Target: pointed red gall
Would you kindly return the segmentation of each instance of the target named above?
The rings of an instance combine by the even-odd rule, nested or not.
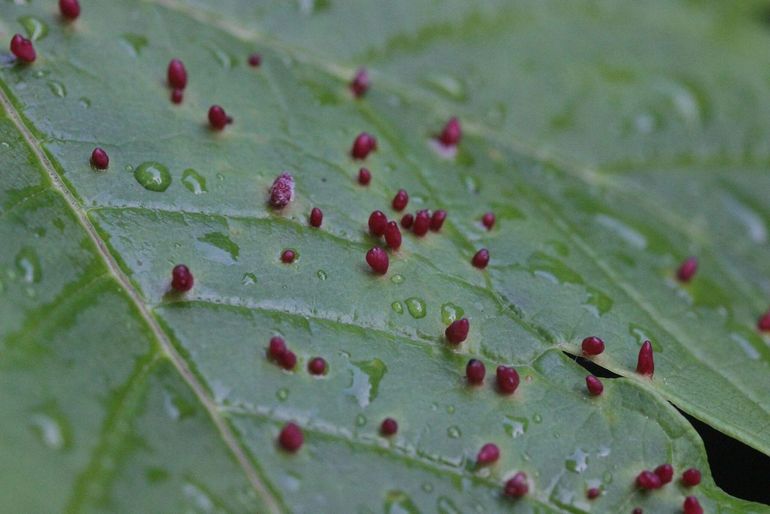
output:
[[[439,141],[445,146],[457,146],[461,140],[462,132],[459,120],[455,117],[452,117],[445,125],[439,137]]]
[[[409,198],[407,191],[403,189],[399,189],[392,201],[392,205],[393,209],[400,212],[404,210],[408,204]]]
[[[683,472],[682,477],[682,482],[685,486],[689,487],[693,487],[699,485],[701,481],[701,474],[699,470],[695,468],[689,468]]]
[[[393,250],[398,250],[402,243],[402,236],[398,225],[395,221],[391,221],[387,223],[384,233],[385,240],[389,248]]]
[[[592,375],[586,376],[586,385],[589,392],[592,396],[597,396],[602,394],[604,388],[602,382],[596,377]]]
[[[389,265],[389,261],[387,253],[382,248],[374,247],[367,252],[366,257],[366,261],[371,268],[373,272],[383,275],[387,272]]]
[[[14,56],[20,61],[27,63],[33,63],[36,59],[36,52],[32,42],[19,34],[15,34],[12,39],[10,45],[10,49]]]
[[[654,373],[654,360],[653,349],[650,341],[644,341],[644,342],[640,349],[638,357],[636,372],[642,375],[652,377]]]
[[[90,162],[93,167],[98,170],[106,170],[109,166],[109,157],[105,150],[101,148],[97,147],[92,152]]]
[[[227,125],[232,123],[233,121],[232,117],[228,116],[225,111],[221,106],[217,105],[212,105],[209,110],[208,115],[209,124],[213,130],[220,131],[224,129]]]
[[[290,350],[287,350],[277,358],[282,368],[289,371],[293,370],[296,365],[297,359],[296,354]]]
[[[349,85],[350,90],[357,99],[365,95],[368,90],[370,86],[370,80],[367,72],[365,68],[360,68],[355,74]]]
[[[308,362],[308,370],[310,374],[318,376],[325,374],[327,369],[327,365],[326,360],[321,357],[315,357]]]
[[[658,489],[663,485],[660,479],[654,472],[647,470],[643,470],[636,478],[636,484],[638,488],[646,490],[651,490]]]
[[[172,103],[177,104],[181,104],[183,101],[184,97],[184,93],[182,89],[173,89],[170,96]]]
[[[493,463],[499,459],[500,453],[498,446],[493,443],[485,443],[477,454],[476,466],[481,466]]]
[[[482,217],[481,221],[483,226],[487,228],[487,230],[491,230],[493,227],[495,223],[496,219],[495,214],[491,212],[486,212]]]
[[[314,207],[311,211],[309,219],[309,224],[313,227],[317,228],[321,226],[323,221],[323,213],[320,208]]]
[[[677,278],[682,282],[689,282],[694,276],[697,270],[698,266],[698,261],[696,257],[690,257],[683,261],[678,269],[677,274]]]
[[[69,20],[73,20],[78,18],[81,10],[78,0],[59,0],[59,7],[61,15],[65,18]]]
[[[447,211],[439,209],[432,214],[430,225],[430,230],[436,232],[440,231],[447,216]]]
[[[674,473],[673,465],[665,463],[655,468],[654,472],[660,480],[662,485],[668,484],[672,481]]]
[[[592,500],[595,499],[601,495],[601,489],[596,487],[592,487],[587,490],[586,493],[587,498]]]
[[[371,172],[366,168],[361,167],[359,170],[358,177],[358,181],[360,185],[364,185],[365,186],[369,184],[371,180]]]
[[[689,496],[685,498],[683,505],[683,510],[684,514],[703,514],[704,510],[695,496]]]
[[[381,237],[385,232],[388,222],[387,218],[383,212],[378,210],[376,210],[371,213],[369,218],[368,223],[369,230],[371,234],[377,237]]]
[[[185,89],[188,80],[186,68],[180,59],[172,59],[169,63],[167,70],[167,80],[171,88],[176,89]]]
[[[290,249],[286,249],[282,252],[281,257],[281,261],[286,264],[288,264],[293,263],[296,257],[296,252]]]
[[[262,59],[260,54],[258,53],[253,53],[249,55],[248,60],[248,64],[252,67],[258,67],[261,65]]]
[[[468,382],[473,385],[479,385],[483,383],[485,376],[485,366],[481,360],[475,359],[470,359],[466,366],[466,377]]]
[[[594,336],[590,336],[583,339],[581,345],[582,351],[584,355],[589,356],[593,356],[601,354],[605,348],[605,344],[603,340],[598,337]]]
[[[380,431],[383,436],[391,436],[397,433],[398,429],[398,424],[396,420],[392,418],[388,417],[383,420],[381,424]]]
[[[758,319],[757,326],[760,331],[765,332],[770,332],[770,310],[769,310]]]
[[[471,262],[473,266],[482,269],[486,268],[488,264],[489,260],[489,253],[487,249],[483,248],[478,251],[473,257]]]
[[[637,507],[633,509],[632,514],[643,514],[643,509]]]
[[[419,237],[422,237],[426,235],[429,229],[430,223],[430,216],[429,211],[425,210],[421,210],[417,212],[412,229],[413,233]]]
[[[377,141],[375,137],[365,132],[361,132],[355,139],[351,150],[351,156],[355,159],[364,159],[373,151],[377,151]]]
[[[293,198],[295,184],[292,175],[287,172],[283,172],[275,179],[269,191],[270,197],[269,203],[274,208],[281,209],[287,206]]]
[[[445,333],[446,339],[453,344],[459,344],[466,340],[469,332],[470,324],[468,318],[463,318],[454,321],[446,328]]]
[[[279,360],[287,350],[286,344],[283,338],[275,336],[270,339],[267,353],[269,358],[275,360]]]
[[[506,481],[504,488],[504,495],[513,498],[521,498],[529,492],[529,487],[526,474],[522,472],[518,472],[513,477]]]
[[[414,216],[411,214],[405,214],[401,219],[401,226],[405,229],[409,230],[407,229],[411,228],[414,222]]]
[[[504,394],[509,395],[514,393],[518,387],[520,382],[520,378],[518,372],[512,367],[501,365],[497,367],[496,373],[497,385],[498,391]]]
[[[172,271],[172,276],[171,287],[177,292],[187,292],[194,286],[194,278],[188,267],[182,263],[174,267]]]
[[[288,422],[282,429],[279,436],[278,441],[281,447],[288,452],[296,452],[303,445],[304,437],[301,428],[293,422]]]

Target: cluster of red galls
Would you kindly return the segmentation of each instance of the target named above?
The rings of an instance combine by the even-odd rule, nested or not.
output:
[[[673,466],[669,464],[662,464],[654,469],[653,471],[647,470],[642,471],[636,478],[636,484],[638,488],[647,491],[659,489],[669,483],[673,480],[674,470]],[[685,487],[694,487],[701,483],[701,475],[700,471],[694,468],[689,468],[682,473],[681,482]],[[687,496],[683,503],[683,510],[684,514],[703,514],[703,509],[695,496]],[[634,514],[641,514],[641,509],[635,509]]]

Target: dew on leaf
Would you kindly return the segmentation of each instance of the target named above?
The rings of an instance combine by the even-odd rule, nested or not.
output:
[[[47,82],[47,84],[49,89],[53,95],[59,98],[63,98],[66,97],[67,93],[65,86],[60,82],[51,80]]]
[[[328,277],[327,273],[323,270],[317,270],[316,274],[317,278],[321,280],[321,281],[325,281]]]
[[[255,285],[257,282],[257,276],[253,273],[248,272],[243,274],[241,282],[243,286],[244,285],[248,286]]]
[[[503,421],[503,427],[505,432],[512,438],[516,438],[524,434],[527,430],[529,422],[528,418],[520,417],[504,416]]]
[[[391,282],[395,284],[400,284],[404,282],[405,278],[400,274],[394,274],[391,278]]]
[[[188,168],[183,172],[181,180],[186,189],[196,195],[199,195],[208,192],[205,177],[192,168]]]
[[[196,244],[196,249],[203,251],[206,258],[227,265],[234,264],[239,258],[240,252],[240,248],[236,243],[232,241],[228,235],[220,232],[209,232],[197,238],[197,241],[203,244]]]
[[[23,281],[29,283],[35,283],[40,282],[42,275],[42,271],[39,258],[36,252],[32,248],[25,247],[15,256],[15,265]]]
[[[449,438],[456,439],[461,437],[462,433],[459,427],[455,425],[451,425],[447,430],[447,434]]]
[[[420,514],[420,511],[413,502],[411,498],[404,492],[396,490],[391,490],[386,493],[384,504],[384,514]]]
[[[33,431],[42,444],[53,450],[61,450],[68,446],[69,442],[66,437],[66,430],[62,423],[58,418],[60,416],[54,416],[47,413],[40,412],[32,416],[30,423]]]
[[[429,88],[447,98],[452,100],[461,102],[467,100],[467,92],[465,84],[462,80],[452,76],[443,74],[433,74],[426,77],[423,81]]]
[[[207,49],[221,67],[227,70],[231,69],[237,66],[238,60],[235,56],[214,45],[209,45]]]
[[[391,302],[391,306],[392,310],[398,314],[403,314],[403,307],[402,303],[398,301]]]
[[[172,181],[171,175],[168,169],[162,164],[155,162],[146,162],[141,164],[135,169],[134,174],[135,179],[141,186],[150,191],[157,192],[164,192],[170,185]]]
[[[355,419],[355,424],[357,427],[361,427],[365,426],[368,420],[367,419],[363,414],[358,414]]]
[[[47,36],[49,28],[47,24],[38,18],[30,15],[26,15],[18,18],[18,22],[24,29],[28,38],[32,41],[38,41],[43,39]]]
[[[441,305],[441,318],[444,324],[448,325],[460,318],[464,315],[464,310],[460,307],[450,302]]]
[[[364,408],[376,399],[381,381],[387,372],[387,367],[383,361],[377,358],[369,360],[350,362],[351,380],[350,385],[343,391],[345,395],[352,397],[356,400],[360,407]]]
[[[407,299],[406,298],[405,303],[408,311],[411,316],[415,319],[419,319],[423,318],[427,315],[427,311],[425,302],[423,299],[415,297],[411,297]]]
[[[542,423],[543,419],[541,414],[537,413],[533,415],[533,421],[538,424]]]
[[[123,33],[120,37],[120,42],[133,58],[139,57],[142,51],[148,44],[148,38],[143,35],[132,33]]]
[[[588,453],[579,448],[565,460],[565,466],[567,470],[577,473],[581,473],[587,469],[588,465]]]
[[[445,496],[440,496],[437,501],[436,509],[439,514],[462,514],[462,511],[456,507],[452,500]]]

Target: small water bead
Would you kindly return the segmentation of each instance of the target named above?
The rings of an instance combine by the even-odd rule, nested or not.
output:
[[[407,191],[403,189],[399,189],[392,201],[392,205],[393,209],[400,212],[404,210],[408,204],[409,198]]]
[[[316,273],[317,276],[320,280],[325,281],[328,277],[327,273],[323,270],[318,270]]]
[[[447,211],[440,209],[433,213],[432,218],[431,216],[430,230],[436,232],[440,231],[447,216]]]
[[[327,364],[325,360],[321,357],[315,357],[308,362],[308,369],[309,373],[316,376],[320,376],[325,374],[327,370]]]
[[[592,396],[598,396],[602,394],[604,388],[602,383],[598,377],[590,375],[585,378],[587,388],[589,392]]]
[[[487,267],[489,260],[489,254],[488,249],[482,248],[474,255],[471,262],[473,266],[480,269],[484,269]]]
[[[770,332],[770,310],[769,310],[759,318],[757,322],[757,327],[760,331],[765,332]]]
[[[351,81],[349,85],[350,90],[356,98],[360,98],[364,96],[368,90],[370,86],[370,81],[369,76],[365,68],[360,68],[355,74]]]
[[[698,266],[698,261],[696,257],[690,257],[683,261],[678,269],[677,274],[677,278],[682,282],[687,283],[693,278],[696,273]]]
[[[304,437],[301,428],[293,422],[288,422],[282,429],[279,435],[278,441],[281,447],[285,450],[293,453],[300,449],[304,441]]]
[[[391,436],[396,434],[398,430],[398,424],[396,420],[392,418],[388,417],[383,420],[380,427],[380,433],[384,436]]]
[[[162,164],[155,162],[147,162],[138,166],[134,172],[134,176],[138,183],[148,190],[156,192],[163,192],[170,186],[172,179],[169,170]]]
[[[462,433],[459,427],[452,425],[454,426],[450,426],[447,430],[447,434],[449,438],[453,439],[457,439],[461,437]]]
[[[104,170],[108,168],[109,164],[109,157],[105,150],[101,148],[97,147],[92,152],[90,162],[93,167],[98,170]]]
[[[642,345],[639,352],[636,372],[642,375],[652,377],[654,373],[654,359],[653,350],[651,342],[647,339]]]
[[[684,514],[703,514],[704,511],[696,497],[692,496],[685,497],[683,504],[683,508]]]
[[[295,186],[293,177],[289,172],[284,172],[277,176],[270,188],[269,195],[270,195],[269,202],[272,207],[276,209],[281,209],[287,206],[291,201],[293,199]]]
[[[470,359],[466,366],[466,377],[469,384],[475,385],[479,385],[483,383],[485,376],[486,371],[485,366],[483,362],[477,359]]]
[[[10,52],[20,61],[27,63],[33,63],[36,59],[36,52],[33,43],[28,39],[17,33],[13,37],[10,43]]]
[[[496,220],[495,214],[492,212],[486,212],[482,217],[481,222],[484,227],[488,230],[490,230],[494,227]]]
[[[355,418],[355,426],[360,427],[361,427],[365,426],[368,420],[367,419],[363,414],[357,414]]]
[[[591,487],[593,488],[589,488],[586,492],[586,497],[591,500],[595,499],[601,495],[601,489],[597,487]]]
[[[646,490],[651,490],[658,489],[663,485],[660,479],[653,471],[645,470],[638,474],[635,481],[638,488]]]
[[[188,78],[187,72],[185,67],[181,60],[175,58],[170,61],[167,68],[167,80],[170,87],[174,89],[184,90],[187,84]]]
[[[595,336],[590,336],[583,339],[581,345],[582,351],[584,355],[589,356],[593,356],[601,354],[604,351],[605,347],[603,340]]]
[[[374,247],[369,250],[366,255],[366,261],[373,271],[378,274],[383,275],[387,272],[389,265],[389,259],[387,253],[382,248]]]
[[[498,446],[493,443],[485,443],[477,454],[476,463],[477,466],[481,466],[493,463],[499,459],[500,453]]]
[[[194,286],[194,279],[193,275],[187,266],[183,264],[179,264],[174,267],[172,271],[172,278],[171,285],[174,290],[181,293],[189,291]]]
[[[257,53],[253,53],[249,55],[248,60],[248,64],[252,67],[257,67],[261,66],[262,60],[261,54]]]
[[[457,146],[461,140],[462,132],[459,120],[455,117],[452,117],[446,124],[438,138],[442,145],[449,147]]]
[[[395,221],[391,221],[387,223],[384,233],[385,239],[387,244],[390,249],[395,250],[399,249],[402,243],[402,236],[398,225]]]
[[[182,103],[184,98],[184,93],[182,89],[175,89],[177,88],[173,89],[170,95],[170,98],[173,104],[177,104],[177,105]]]
[[[314,207],[311,211],[309,218],[309,222],[310,226],[318,228],[321,227],[323,220],[323,213],[320,208]]]
[[[470,324],[468,318],[462,318],[451,323],[445,330],[445,336],[448,342],[455,344],[459,344],[466,340],[469,332]]]
[[[497,387],[499,392],[503,394],[509,395],[514,393],[520,384],[520,378],[518,372],[512,367],[501,365],[497,367],[496,374]]]
[[[414,216],[411,214],[405,214],[401,219],[400,223],[403,228],[408,230],[408,229],[412,227],[414,222]]]
[[[379,210],[376,210],[371,213],[368,221],[368,225],[370,233],[376,237],[380,237],[384,234],[388,224],[387,218],[383,212]]]
[[[414,222],[412,229],[413,233],[419,237],[422,237],[427,234],[430,226],[430,213],[426,210],[421,210],[417,212],[415,217]]]
[[[377,150],[377,141],[375,137],[365,132],[361,132],[356,138],[351,149],[351,156],[355,159],[361,160],[366,158],[370,153]]]
[[[366,168],[359,168],[358,177],[358,182],[360,185],[367,186],[371,181],[371,172]]]
[[[693,487],[699,485],[701,481],[701,473],[698,469],[694,468],[689,468],[683,472],[681,480],[684,485],[688,487]]]
[[[391,281],[395,284],[400,284],[404,282],[405,280],[404,276],[400,274],[396,274],[391,277]]]
[[[415,319],[419,319],[424,318],[427,314],[426,304],[421,298],[411,297],[407,299],[406,298],[405,302],[408,311],[411,316]]]
[[[655,468],[654,473],[658,476],[661,481],[662,485],[668,484],[672,481],[674,473],[673,465],[665,463]]]
[[[294,250],[290,249],[285,249],[282,253],[280,258],[282,262],[286,264],[290,264],[293,263],[296,257],[296,253]]]
[[[279,401],[283,401],[282,402],[287,400],[289,396],[289,390],[285,388],[280,388],[276,393],[276,397]]]
[[[233,118],[227,115],[225,111],[220,105],[214,105],[210,107],[208,114],[208,118],[210,126],[213,130],[220,131],[224,129],[227,125],[233,123]]]
[[[529,486],[527,477],[524,472],[518,472],[513,477],[506,481],[504,488],[504,495],[513,498],[520,498],[526,495],[529,491]]]
[[[403,305],[398,301],[394,301],[391,305],[392,310],[398,314],[403,314]]]

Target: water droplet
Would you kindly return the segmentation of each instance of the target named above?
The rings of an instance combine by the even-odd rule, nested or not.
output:
[[[280,401],[282,401],[282,402],[287,400],[289,396],[289,390],[286,388],[281,388],[277,390],[276,394],[276,398]]]
[[[400,274],[395,274],[391,277],[391,281],[396,284],[400,284],[404,282],[405,278]]]
[[[403,314],[403,307],[402,303],[398,301],[394,301],[391,305],[392,310],[397,313],[399,314]]]
[[[639,232],[628,225],[615,218],[603,214],[595,215],[596,222],[613,232],[631,246],[638,249],[645,249],[647,245],[647,239]]]
[[[565,463],[565,467],[570,471],[578,473],[581,473],[587,469],[588,463],[588,454],[581,449],[579,447],[573,454],[569,456]]]
[[[311,15],[316,12],[320,12],[327,9],[330,5],[330,0],[298,0],[298,4],[299,12],[303,15]]]
[[[450,426],[447,430],[447,434],[449,438],[455,439],[461,437],[462,433],[459,427],[452,425],[454,426]]]
[[[81,106],[81,107],[86,108],[86,109],[91,107],[91,101],[89,98],[83,97],[79,97],[78,101]]]
[[[133,33],[125,33],[120,36],[120,41],[132,57],[136,58],[140,55],[143,48],[147,46],[149,40],[145,36]]]
[[[71,428],[55,404],[50,403],[34,414],[30,419],[29,423],[33,431],[41,443],[50,449],[57,450],[68,449],[71,445]]]
[[[61,98],[65,97],[67,93],[64,85],[60,82],[51,80],[47,84],[50,90],[54,96]]]
[[[437,511],[441,514],[461,514],[461,512],[449,498],[445,496],[438,497],[437,506]]]
[[[611,451],[610,447],[605,446],[601,446],[597,452],[597,457],[604,458],[610,455]]]
[[[409,313],[414,319],[420,319],[425,317],[427,313],[426,306],[424,300],[415,297],[411,297],[404,301],[406,305]]]
[[[475,194],[479,193],[481,185],[477,177],[470,175],[463,176],[463,181],[467,191],[470,193]]]
[[[464,310],[460,307],[450,302],[451,303],[446,303],[441,306],[441,318],[445,325],[448,325],[456,320],[461,318],[464,314]]]
[[[380,382],[388,370],[384,362],[377,358],[366,361],[351,361],[349,368],[351,372],[351,383],[343,392],[348,396],[355,398],[360,407],[365,407],[377,397]]]
[[[543,419],[542,417],[539,413],[535,413],[533,417],[533,421],[538,424],[542,423]]]
[[[182,182],[187,189],[194,194],[199,195],[208,192],[205,178],[199,174],[196,170],[189,168],[184,171],[182,177]]]
[[[23,248],[17,255],[15,261],[16,267],[21,275],[22,280],[28,283],[36,283],[40,281],[42,276],[39,258],[35,251],[30,248]]]
[[[410,497],[403,492],[397,490],[393,490],[386,493],[384,506],[385,514],[420,514],[419,509],[414,504]]]
[[[231,240],[228,235],[218,232],[212,232],[203,235],[196,240],[201,244],[195,244],[196,248],[202,251],[208,259],[228,265],[238,261],[240,249],[238,245]]]
[[[528,260],[529,269],[534,275],[542,277],[554,283],[562,283],[583,284],[583,279],[578,273],[568,267],[559,260],[544,253],[538,251],[533,253]]]
[[[247,286],[254,285],[257,283],[257,278],[255,274],[247,272],[242,276],[242,280],[241,282],[242,284]]]
[[[520,417],[522,418],[517,417],[505,416],[503,422],[503,426],[506,433],[512,438],[516,438],[524,434],[527,430],[529,422],[527,418]]]
[[[613,479],[613,475],[610,471],[606,471],[602,476],[602,480],[605,485],[608,485],[612,483]]]
[[[467,100],[467,92],[465,84],[462,80],[448,75],[440,74],[434,74],[424,78],[424,84],[431,89],[445,97],[455,101],[463,101]]]
[[[328,277],[327,273],[323,270],[318,270],[316,273],[317,276],[320,280],[325,281]]]
[[[187,482],[182,488],[186,498],[193,506],[195,510],[208,514],[213,514],[220,510],[215,502],[205,491],[194,484]]]
[[[223,68],[228,70],[234,68],[239,62],[237,58],[220,48],[212,45],[207,48],[210,53]]]
[[[367,418],[362,414],[358,414],[355,419],[355,424],[357,427],[361,427],[365,426],[367,422]]]
[[[47,36],[48,32],[48,27],[46,23],[39,19],[33,16],[26,15],[18,18],[18,22],[22,25],[25,30],[27,37],[33,41],[41,40]]]
[[[752,344],[747,338],[740,334],[736,333],[731,333],[730,336],[731,339],[738,344],[738,345],[748,358],[755,360],[759,360],[761,355],[757,349]],[[757,340],[760,338],[751,338]],[[761,343],[758,340],[757,343]]]
[[[431,482],[424,482],[421,487],[422,490],[426,493],[430,493],[433,491],[434,487]]]
[[[168,169],[163,165],[156,162],[145,162],[137,167],[134,173],[134,176],[138,183],[148,190],[158,192],[163,192],[170,186],[172,179]]]
[[[586,289],[588,297],[584,305],[587,308],[597,317],[606,314],[612,307],[613,301],[609,296],[597,289],[588,286]]]

